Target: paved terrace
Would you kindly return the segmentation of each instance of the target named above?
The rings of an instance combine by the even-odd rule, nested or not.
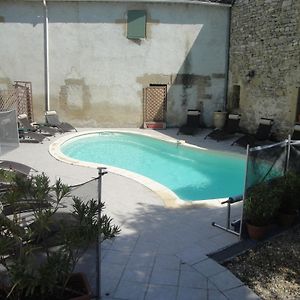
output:
[[[121,234],[113,241],[103,242],[102,247],[102,278],[101,283],[103,299],[188,300],[199,299],[219,300],[231,299],[259,299],[254,293],[230,272],[205,255],[238,241],[237,237],[211,226],[212,220],[224,225],[226,216],[226,207],[219,205],[197,205],[174,208],[167,208],[157,194],[134,180],[109,172],[103,179],[103,194],[102,199],[106,204],[106,213],[113,217],[115,223],[121,226]],[[41,144],[34,144],[22,143],[19,148],[2,155],[1,159],[13,160],[30,165],[41,172],[45,172],[53,181],[59,177],[67,184],[79,184],[97,176],[97,170],[92,168],[71,165],[57,160],[48,153],[49,144],[61,137],[59,135]],[[232,140],[218,143],[209,139],[203,140],[207,131],[203,131],[192,137],[181,135],[177,137],[175,128],[161,131],[146,131],[157,136],[161,135],[183,140],[205,148],[245,153],[244,149],[230,146]],[[82,260],[78,268],[86,271],[93,287],[95,287],[95,265],[94,252],[90,251]],[[233,212],[233,216],[240,214],[237,207]],[[72,134],[67,132],[64,136]],[[86,131],[86,128],[78,131]]]

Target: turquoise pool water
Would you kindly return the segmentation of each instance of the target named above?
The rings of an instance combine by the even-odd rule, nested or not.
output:
[[[98,163],[121,168],[137,173],[150,178],[158,182],[167,187],[177,194],[181,199],[189,201],[221,198],[241,194],[243,190],[244,178],[245,160],[239,155],[232,155],[211,151],[194,149],[186,146],[167,142],[141,135],[128,133],[110,132],[99,132],[101,133],[85,135],[79,138],[74,138],[68,141],[61,146],[61,150],[63,154],[69,157],[83,161]]]

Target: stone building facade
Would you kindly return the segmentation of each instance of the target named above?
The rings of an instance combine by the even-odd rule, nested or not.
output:
[[[300,84],[300,0],[236,0],[232,8],[230,48],[229,83],[228,88],[228,109],[242,113],[241,126],[250,131],[254,131],[261,117],[274,118],[274,133],[281,138],[287,135],[296,121],[300,121],[300,94],[299,90]]]

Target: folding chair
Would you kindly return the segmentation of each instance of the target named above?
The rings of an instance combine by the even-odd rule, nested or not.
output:
[[[56,111],[48,111],[45,113],[46,123],[52,126],[56,127],[60,130],[64,132],[75,131],[77,131],[75,127],[69,123],[60,121]]]
[[[248,147],[253,147],[258,146],[262,144],[269,139],[271,132],[272,127],[274,122],[273,119],[265,118],[261,118],[256,132],[254,135],[248,134],[244,135],[238,139],[233,142],[232,145],[236,144],[246,148],[248,144],[250,146]]]
[[[22,129],[27,132],[36,132],[40,133],[44,135],[52,136],[56,134],[59,131],[55,128],[47,126],[37,123],[30,123],[30,122],[26,114],[22,114],[18,116],[18,120],[20,124]]]
[[[239,131],[239,126],[240,118],[241,118],[240,114],[229,114],[226,121],[225,125],[223,129],[215,129],[205,136],[204,140],[205,139],[208,137],[209,137],[217,141],[220,141],[228,139],[232,137],[235,133]]]

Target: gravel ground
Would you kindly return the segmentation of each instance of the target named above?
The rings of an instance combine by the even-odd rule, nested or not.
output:
[[[246,284],[264,300],[293,300],[300,299],[300,224],[262,244],[254,250],[250,250],[227,263],[224,265]]]

